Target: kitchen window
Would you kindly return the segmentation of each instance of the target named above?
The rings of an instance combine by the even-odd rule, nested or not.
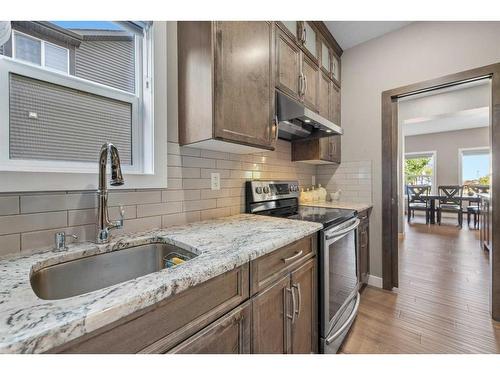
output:
[[[100,21],[28,22],[12,21],[12,37],[2,47],[0,58],[0,178],[0,191],[89,189],[96,185],[97,159],[101,145],[108,141],[114,143],[119,151],[126,180],[125,188],[166,187],[163,157],[159,153],[158,146],[166,144],[166,129],[154,128],[153,117],[153,71],[155,46],[165,51],[166,23],[158,23],[156,30],[152,22],[112,22]],[[166,53],[158,55],[159,66],[166,65]],[[23,176],[35,176],[28,185],[21,183]],[[162,176],[162,182],[148,183],[152,176]],[[166,87],[166,79],[163,75],[159,87]],[[9,174],[16,177],[10,182],[3,177]],[[156,44],[156,34],[163,42]]]

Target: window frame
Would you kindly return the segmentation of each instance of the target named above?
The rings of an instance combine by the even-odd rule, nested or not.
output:
[[[404,161],[408,158],[431,157],[432,159],[432,163],[433,169],[432,167],[433,174],[432,172],[431,194],[435,194],[437,190],[437,150],[431,151],[408,152],[404,153]],[[404,177],[403,181],[405,181],[404,164],[403,165],[403,173]],[[402,188],[406,189],[405,188],[406,183],[404,183]],[[406,191],[403,193],[406,194]]]
[[[65,74],[70,76],[70,56],[69,49],[28,34],[17,30],[12,30],[12,59],[27,64],[42,68],[47,70]],[[28,61],[16,57],[16,34],[22,35],[28,38],[35,40],[40,41],[41,47],[41,54],[40,59],[41,63],[40,65],[32,63]],[[45,55],[46,44],[62,49],[66,50],[66,60],[67,68],[66,72],[48,67],[46,66]]]
[[[140,44],[136,38],[136,92],[132,93],[53,70],[6,56],[0,56],[0,92],[9,92],[9,74],[14,73],[83,91],[131,103],[133,108],[132,113],[132,136],[134,140],[132,144],[132,166],[122,165],[122,171],[125,177],[125,185],[114,189],[161,188],[167,187],[166,146],[167,142],[166,117],[166,109],[159,106],[160,114],[155,115],[155,87],[166,96],[167,87],[166,76],[162,71],[166,72],[167,58],[167,31],[166,22],[151,23]],[[37,191],[62,191],[95,189],[97,186],[98,156],[96,153],[96,162],[26,160],[10,159],[9,144],[9,95],[0,95],[0,192]],[[161,81],[152,76],[158,63],[160,71],[158,76]],[[154,53],[157,48],[159,53]]]
[[[491,177],[491,170],[492,166],[491,159],[491,148],[488,146],[478,146],[480,147],[459,148],[458,151],[458,184],[460,185],[464,185],[463,176],[463,172],[462,159],[464,155],[464,153],[470,152],[470,154],[475,154],[474,151],[478,152],[478,154],[488,154],[489,158],[489,173]],[[488,151],[486,152],[483,151]]]

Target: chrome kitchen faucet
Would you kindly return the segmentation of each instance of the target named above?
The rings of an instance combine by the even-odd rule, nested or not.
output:
[[[123,206],[120,206],[120,212],[121,218],[118,220],[113,222],[109,220],[108,207],[108,192],[106,180],[106,168],[109,154],[111,162],[111,173],[110,186],[119,186],[124,184],[124,180],[121,171],[120,159],[117,148],[111,143],[105,143],[101,148],[99,158],[99,177],[97,194],[98,202],[97,225],[97,232],[96,243],[100,244],[109,242],[110,232],[113,229],[119,229],[123,227],[124,214],[124,210]]]

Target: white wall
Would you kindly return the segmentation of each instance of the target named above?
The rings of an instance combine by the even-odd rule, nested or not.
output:
[[[342,57],[342,122],[344,130],[342,150],[342,159],[351,161],[373,159],[373,189],[374,207],[371,218],[370,242],[371,244],[370,273],[377,276],[382,276],[382,245],[381,198],[382,190],[381,155],[381,95],[383,91],[461,71],[500,62],[500,22],[417,22],[394,32],[372,40],[345,51]]]
[[[430,151],[436,151],[437,164],[435,168],[437,180],[436,182],[437,186],[442,185],[446,185],[461,184],[458,171],[459,161],[458,149],[462,148],[489,147],[489,128],[484,128],[466,129],[455,131],[409,136],[405,137],[405,152],[409,153],[413,152]]]

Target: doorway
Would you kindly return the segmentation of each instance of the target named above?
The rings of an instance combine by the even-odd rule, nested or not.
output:
[[[491,239],[492,247],[500,246],[500,230],[496,230],[496,223],[500,223],[500,203],[493,198],[500,193],[500,64],[491,65],[430,80],[382,92],[382,148],[389,151],[382,155],[383,174],[382,179],[382,213],[383,227],[382,232],[383,264],[383,288],[389,290],[399,285],[398,229],[400,212],[400,181],[402,173],[399,163],[401,152],[399,147],[401,134],[398,120],[399,114],[398,103],[405,98],[480,80],[490,79],[490,121],[489,134],[491,149],[491,212],[492,227]],[[489,266],[490,312],[493,319],[500,320],[500,257],[493,251],[489,251]]]

